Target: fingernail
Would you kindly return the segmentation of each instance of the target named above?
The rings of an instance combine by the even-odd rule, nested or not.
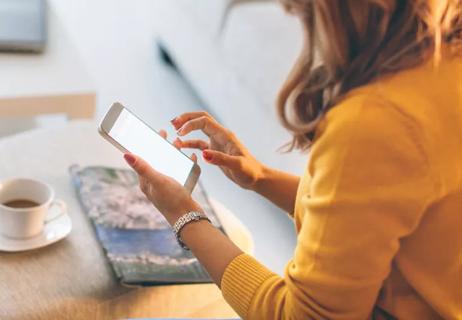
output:
[[[136,157],[130,154],[124,154],[124,158],[125,160],[130,166],[134,165],[136,161]]]
[[[180,135],[181,137],[182,133],[182,129],[184,128],[179,128],[181,129],[177,130],[177,135]]]
[[[178,138],[176,138],[173,142],[173,144],[177,146],[181,146],[182,141]]]
[[[208,151],[204,150],[203,152],[203,156],[206,161],[211,161],[213,157],[212,158],[212,153],[211,155]]]
[[[179,120],[177,116],[176,118],[172,119],[171,122],[174,127],[174,128],[178,129],[179,124]]]

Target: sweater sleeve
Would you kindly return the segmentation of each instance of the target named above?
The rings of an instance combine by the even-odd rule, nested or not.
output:
[[[393,259],[400,247],[400,240],[415,230],[434,191],[429,172],[425,149],[421,141],[417,124],[399,108],[378,98],[358,96],[347,100],[330,111],[319,127],[317,137],[313,146],[307,172],[312,177],[309,183],[309,194],[298,194],[296,212],[301,218],[297,244],[293,259],[288,263],[284,277],[274,274],[248,255],[239,256],[227,267],[222,280],[222,289],[224,297],[243,319],[366,319],[371,313],[384,279],[388,276]]]

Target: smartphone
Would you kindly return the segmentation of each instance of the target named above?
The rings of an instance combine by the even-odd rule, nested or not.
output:
[[[136,116],[129,110],[119,103],[114,103],[109,110],[103,119],[99,127],[99,131],[102,136],[121,151],[125,153],[132,153],[140,157],[150,164],[155,169],[163,174],[173,178],[181,184],[190,192],[194,189],[200,174],[200,167],[186,155],[165,139]]]

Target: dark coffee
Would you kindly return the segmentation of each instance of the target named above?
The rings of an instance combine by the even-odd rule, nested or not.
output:
[[[41,205],[38,203],[30,200],[24,199],[18,199],[14,200],[11,200],[4,203],[2,204],[5,206],[13,208],[30,208],[35,207]]]

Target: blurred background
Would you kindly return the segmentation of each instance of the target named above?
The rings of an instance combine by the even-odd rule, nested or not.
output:
[[[274,109],[274,101],[278,90],[294,62],[301,47],[301,31],[296,19],[286,14],[276,1],[264,0],[58,0],[41,1],[20,0],[3,0],[0,5],[3,16],[0,38],[2,51],[8,51],[0,54],[0,92],[0,140],[27,131],[66,126],[69,121],[95,121],[95,131],[98,121],[114,101],[119,101],[130,108],[154,128],[166,128],[172,138],[174,133],[168,121],[183,112],[194,110],[207,110],[236,134],[261,161],[269,165],[302,175],[308,155],[298,153],[282,154],[276,150],[291,139],[279,124]],[[291,256],[296,242],[293,223],[286,214],[255,194],[240,189],[227,180],[218,170],[202,163],[202,180],[209,194],[223,203],[245,224],[254,236],[256,257],[279,274]],[[11,30],[12,21],[24,21]],[[40,9],[46,3],[46,10]]]

